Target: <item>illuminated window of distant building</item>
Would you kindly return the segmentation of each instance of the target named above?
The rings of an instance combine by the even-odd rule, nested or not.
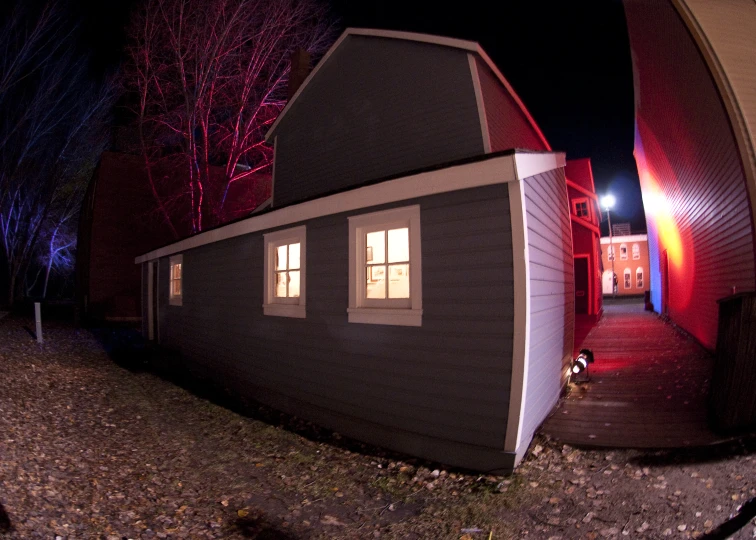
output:
[[[636,243],[635,242],[632,246],[632,255],[634,260],[636,260],[640,259],[640,246]]]
[[[644,287],[644,278],[643,269],[642,267],[638,267],[636,271],[636,288],[641,289],[645,288]]]
[[[304,226],[263,235],[265,248],[264,257],[265,277],[264,275],[264,299],[263,310],[265,315],[305,318],[306,314],[306,230]]]
[[[627,267],[624,271],[624,288],[629,290],[632,286],[631,270]]]
[[[422,325],[422,301],[420,231],[420,208],[416,205],[403,208],[349,217],[349,262],[350,266],[349,281],[350,286],[348,316],[349,322],[358,323],[418,326]]]
[[[620,259],[623,260],[627,260],[628,258],[628,254],[627,245],[623,243],[620,246]]]
[[[589,203],[587,198],[579,198],[573,200],[573,209],[574,213],[577,217],[581,217],[587,219],[585,220],[590,220],[590,208]]]

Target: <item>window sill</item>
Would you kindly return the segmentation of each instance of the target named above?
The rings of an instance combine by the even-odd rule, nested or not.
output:
[[[405,326],[413,326],[418,327],[422,326],[423,309],[392,309],[370,308],[348,308],[348,322],[354,323]]]
[[[264,315],[271,316],[298,318],[306,318],[306,305],[290,304],[264,304],[263,309]]]
[[[173,297],[169,298],[169,305],[176,306],[182,306],[182,297],[178,296],[180,297]]]

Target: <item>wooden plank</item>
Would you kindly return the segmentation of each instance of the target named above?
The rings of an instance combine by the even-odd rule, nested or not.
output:
[[[670,448],[706,445],[718,442],[722,439],[711,432],[707,424],[707,399],[713,364],[711,356],[703,348],[652,313],[642,312],[635,306],[613,306],[609,304],[601,320],[594,327],[588,317],[577,318],[575,349],[588,348],[594,352],[596,361],[590,368],[591,382],[571,386],[569,395],[560,402],[541,428],[542,432],[558,440],[578,446],[640,448]]]

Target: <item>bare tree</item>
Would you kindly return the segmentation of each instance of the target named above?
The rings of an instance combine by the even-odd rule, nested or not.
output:
[[[146,0],[130,26],[130,63],[125,80],[127,90],[136,95],[134,111],[139,130],[140,146],[151,190],[160,213],[177,237],[184,230],[194,233],[234,217],[229,214],[225,199],[230,186],[269,168],[272,162],[272,149],[264,143],[264,133],[285,105],[290,53],[300,47],[315,53],[323,51],[330,42],[332,33],[322,6],[310,0]]]
[[[0,66],[0,202],[0,252],[4,256],[8,277],[7,300],[10,305],[23,289],[23,282],[49,246],[57,256],[74,246],[62,247],[59,243],[75,220],[83,194],[81,186],[83,176],[91,173],[106,140],[107,117],[112,107],[114,92],[112,83],[100,85],[89,82],[86,71],[86,60],[74,51],[74,33],[57,14],[56,8],[49,5],[36,14],[14,13],[24,21],[9,21],[0,35],[0,48],[6,55]],[[30,27],[34,30],[26,34],[18,29]],[[49,269],[56,267],[54,256]]]

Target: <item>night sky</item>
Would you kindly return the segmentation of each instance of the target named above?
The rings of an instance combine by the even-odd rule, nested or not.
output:
[[[491,3],[479,0],[468,0],[455,4],[423,0],[330,0],[338,32],[349,26],[378,28],[435,34],[475,41],[481,44],[522,99],[554,150],[567,152],[568,158],[591,157],[597,193],[613,192],[618,202],[612,216],[614,223],[631,221],[634,233],[646,231],[636,169],[633,157],[633,90],[631,61],[625,21],[621,0],[582,0],[575,2],[553,0]],[[95,52],[93,72],[102,72],[117,66],[124,40],[123,25],[135,2],[131,0],[82,0],[73,11],[84,23],[84,45]],[[505,7],[491,8],[492,4]]]

